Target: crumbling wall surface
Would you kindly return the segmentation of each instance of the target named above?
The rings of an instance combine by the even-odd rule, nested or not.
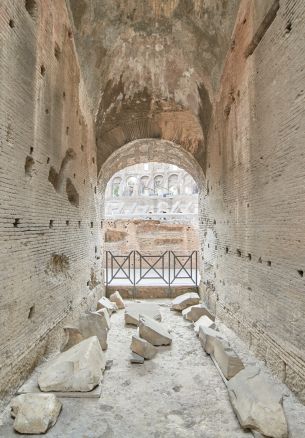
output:
[[[111,251],[115,255],[127,255],[131,251],[136,250],[145,255],[149,254],[154,255],[158,255],[170,250],[174,251],[178,254],[189,254],[193,251],[199,251],[199,244],[198,227],[187,223],[176,223],[164,222],[153,220],[144,220],[130,219],[110,220],[104,221],[105,239],[105,250]]]
[[[88,110],[74,47],[73,38],[64,1],[58,0],[38,0],[34,1],[0,0],[0,275],[1,279],[0,312],[0,389],[1,395],[19,382],[48,348],[58,346],[58,328],[67,316],[73,314],[74,309],[90,306],[100,293],[100,260],[98,231],[100,227],[96,189],[96,150],[92,119]]]
[[[305,401],[305,320],[304,316],[305,302],[305,260],[304,256],[305,234],[305,166],[304,155],[305,133],[305,93],[304,84],[305,46],[305,5],[304,1],[288,0],[261,2],[242,0],[232,40],[231,50],[227,58],[208,143],[206,178],[207,190],[204,231],[205,235],[204,258],[205,286],[202,290],[211,307],[216,308],[217,315],[231,326],[247,342],[249,346],[301,399]]]
[[[127,0],[67,0],[76,32],[76,44],[86,84],[92,105],[96,113],[97,157],[99,169],[116,150],[131,141],[146,138],[156,138],[175,142],[194,155],[201,165],[204,161],[205,141],[209,127],[213,100],[213,89],[218,84],[240,0]]]

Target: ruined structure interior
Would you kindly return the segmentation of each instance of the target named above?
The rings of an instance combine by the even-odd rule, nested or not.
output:
[[[168,250],[188,254],[192,251],[199,251],[198,187],[193,178],[185,171],[176,166],[163,163],[145,163],[127,167],[113,175],[108,182],[105,193],[105,202],[101,214],[105,218],[104,227],[105,244],[104,249],[120,256],[131,253],[130,251],[137,250],[144,254],[161,254]],[[104,257],[102,266],[106,266],[106,258]]]
[[[237,438],[242,437],[305,438],[305,0],[0,0],[0,434],[1,438],[45,433],[55,438],[183,438]],[[128,288],[110,285],[113,278],[121,273],[130,284]],[[139,280],[155,275],[141,290]],[[157,279],[164,282],[164,287],[148,288]],[[104,262],[109,251],[120,257]],[[186,273],[189,283],[183,283],[180,274]]]

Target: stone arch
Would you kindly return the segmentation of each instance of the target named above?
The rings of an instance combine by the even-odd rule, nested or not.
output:
[[[175,165],[184,170],[192,176],[198,187],[198,221],[199,229],[205,221],[205,204],[204,199],[206,196],[206,180],[204,172],[198,162],[192,154],[179,145],[170,141],[158,139],[142,139],[129,142],[117,150],[106,160],[101,169],[98,176],[98,182],[100,194],[101,210],[101,218],[104,219],[105,215],[105,202],[104,197],[107,184],[113,175],[124,168],[137,164],[148,162],[155,162],[171,164]],[[203,251],[205,238],[203,233],[199,233],[200,238],[199,247],[199,254],[201,277],[203,280]]]
[[[197,184],[200,193],[205,196],[206,191],[205,186],[205,176],[203,171],[198,162],[192,154],[176,143],[167,140],[157,139],[143,139],[130,142],[115,151],[105,162],[102,166],[98,175],[99,187],[102,197],[108,182],[114,174],[126,167],[141,163],[150,162],[156,162],[172,164],[181,168],[191,175]]]

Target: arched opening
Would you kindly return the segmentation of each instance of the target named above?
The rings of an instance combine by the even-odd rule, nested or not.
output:
[[[174,214],[179,213],[184,214],[183,219],[188,218],[193,224],[195,219],[189,219],[193,216],[198,223],[198,190],[194,192],[194,187],[198,188],[196,183],[191,176],[184,170],[176,166],[166,163],[159,163],[151,162],[129,166],[117,172],[113,176],[108,182],[106,189],[105,204],[105,218],[109,220],[132,217],[136,219],[140,218],[145,219],[158,219],[167,221],[171,219]],[[187,180],[189,190],[185,191],[184,186]],[[126,188],[120,191],[121,186]],[[141,176],[145,171],[147,175]],[[174,220],[180,220],[177,216]],[[178,173],[173,174],[173,170]],[[163,217],[166,212],[167,216]],[[118,204],[120,207],[118,211]]]
[[[168,191],[170,195],[175,196],[173,195],[178,195],[180,192],[180,188],[178,184],[178,179],[179,179],[177,174],[171,174],[168,179]],[[191,178],[191,176],[190,175],[185,175],[184,178],[185,178],[188,176]]]
[[[149,177],[147,176],[142,176],[140,179],[140,181],[139,194],[143,196],[148,196],[150,192],[150,189],[148,185],[149,183]],[[144,170],[148,170],[148,169],[144,164]]]
[[[130,197],[135,195],[136,194],[136,190],[135,189],[137,184],[137,180],[135,176],[131,176],[127,179],[126,183],[126,187],[125,190],[126,196]]]
[[[112,185],[111,196],[114,198],[118,198],[120,194],[121,178],[114,178],[113,183],[112,181]]]
[[[166,190],[166,189],[164,186],[163,175],[158,174],[154,176],[154,184],[153,191],[154,189],[154,194],[158,196],[162,196],[165,194]]]
[[[109,257],[120,257],[131,264],[136,272],[138,259],[143,255],[151,257],[149,261],[151,268],[153,257],[167,256],[160,260],[154,267],[160,272],[162,262],[167,271],[163,276],[171,276],[174,268],[169,259],[173,257],[173,263],[179,264],[179,260],[174,257],[185,257],[180,265],[183,277],[186,268],[197,277],[193,283],[187,279],[180,280],[177,284],[197,288],[203,268],[201,249],[204,246],[199,231],[199,224],[203,222],[204,207],[199,208],[199,199],[203,200],[205,196],[205,179],[202,169],[191,154],[175,143],[163,140],[143,139],[128,143],[112,154],[102,167],[99,176],[99,185],[101,197],[101,215],[103,219],[103,229],[106,240],[102,242],[104,277],[105,283],[123,287],[123,295],[130,280],[118,281],[109,282]],[[109,196],[114,183],[119,181],[123,189],[117,197]],[[157,273],[145,286],[160,286],[160,280]],[[125,276],[124,269],[119,267],[118,275]],[[185,190],[185,183],[189,186],[191,190]],[[133,260],[126,259],[132,253]],[[154,271],[153,267],[149,275],[153,275]],[[192,254],[193,259],[186,260]],[[143,284],[138,282],[139,287]],[[142,296],[140,291],[138,296]]]

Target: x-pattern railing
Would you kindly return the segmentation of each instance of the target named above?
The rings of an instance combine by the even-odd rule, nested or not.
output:
[[[133,284],[133,277],[134,273],[132,267],[131,269],[132,263],[131,258],[132,258],[134,251],[131,251],[128,255],[124,256],[116,255],[115,257],[110,251],[106,251],[106,264],[107,268],[110,260],[110,273],[106,269],[106,284],[110,284],[113,279],[124,279],[128,280]],[[118,276],[121,271],[124,276]]]
[[[158,278],[162,280],[166,283],[165,270],[165,261],[164,259],[167,254],[167,251],[160,256],[143,255],[136,250],[139,260],[140,268],[139,278],[136,280],[136,284],[139,284],[141,280],[148,279],[154,279]],[[161,261],[161,267],[158,272],[157,264]],[[147,276],[151,271],[155,273],[155,276]],[[149,261],[150,258],[155,259],[154,263]],[[145,266],[146,263],[146,268]]]
[[[127,280],[129,284],[136,286],[143,280],[158,280],[169,286],[174,284],[183,279],[189,280],[191,284],[198,285],[198,251],[193,251],[189,254],[185,255],[179,255],[172,251],[166,251],[160,255],[142,254],[138,251],[132,251],[126,255],[115,255],[110,251],[106,251],[106,284],[109,285],[115,280]]]
[[[194,251],[189,255],[182,256],[180,255],[177,256],[173,251],[170,251],[172,255],[173,259],[173,274],[174,280],[177,279],[188,279],[193,280],[196,285],[197,285],[198,280],[197,273],[197,251]],[[195,265],[195,282],[193,279],[193,265]],[[186,266],[188,262],[190,265],[190,270]],[[180,273],[184,273],[187,275],[180,275]],[[185,258],[184,262],[180,259]],[[178,263],[178,268],[176,267],[176,263]],[[177,273],[177,268],[179,271]],[[180,265],[180,269],[179,269],[179,265]]]

